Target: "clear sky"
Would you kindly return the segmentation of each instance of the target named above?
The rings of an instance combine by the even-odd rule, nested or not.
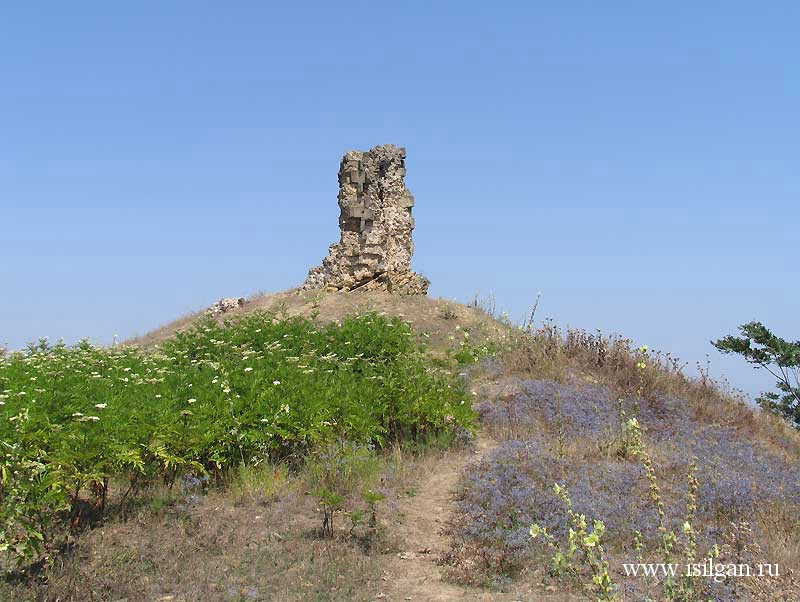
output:
[[[772,383],[740,360],[721,357],[708,342],[758,318],[787,338],[800,339],[798,259],[800,210],[800,6],[795,2],[198,2],[12,2],[0,8],[0,342],[16,348],[42,335],[71,342],[85,336],[102,343],[135,335],[223,297],[297,286],[337,237],[337,168],[342,153],[389,142],[408,147],[408,184],[416,197],[415,268],[432,279],[431,294],[465,301],[479,290],[520,320],[541,290],[540,315],[563,324],[623,334],[696,363],[711,353],[711,371],[752,394]]]

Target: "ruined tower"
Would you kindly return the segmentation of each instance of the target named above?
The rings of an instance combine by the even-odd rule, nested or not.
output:
[[[426,294],[429,281],[411,270],[411,259],[413,252],[412,231],[414,227],[412,212],[414,198],[405,185],[405,149],[390,144],[375,147],[368,151],[349,151],[343,157],[339,171],[340,241],[330,246],[329,253],[320,266],[311,269],[303,286],[304,289],[347,290],[383,290],[403,294]]]

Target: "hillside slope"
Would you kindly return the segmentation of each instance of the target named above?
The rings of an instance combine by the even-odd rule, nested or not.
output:
[[[461,385],[452,387],[480,412],[472,437],[398,440],[379,449],[346,441],[297,457],[253,457],[204,485],[191,472],[175,487],[153,486],[127,506],[120,488],[109,488],[109,506],[119,508],[103,519],[83,526],[78,544],[57,555],[58,563],[38,577],[0,583],[0,599],[26,600],[163,602],[273,600],[367,601],[536,600],[563,602],[582,600],[800,600],[797,563],[800,556],[800,435],[781,421],[750,408],[707,380],[686,378],[671,360],[622,339],[577,331],[561,332],[550,324],[531,330],[516,329],[474,304],[373,292],[327,293],[292,290],[248,299],[244,306],[214,318],[219,324],[244,322],[265,312],[264,325],[295,317],[314,317],[320,326],[373,312],[406,321],[429,354],[423,372],[447,374]],[[715,580],[708,577],[681,579],[631,577],[622,568],[627,562],[693,562],[711,556],[719,563],[779,564],[780,576]],[[252,323],[220,351],[246,362],[232,364],[240,374],[258,375],[260,354],[295,334],[291,328],[265,343],[260,324]],[[199,311],[126,343],[126,349],[162,357],[177,333],[193,331],[205,314]],[[260,401],[263,390],[284,389],[292,377],[275,379],[268,370],[256,388],[241,389],[243,406]],[[343,499],[336,501],[319,493],[320,475],[334,475]],[[194,394],[185,418],[202,409],[198,375],[193,389],[181,389],[181,399]],[[213,336],[199,339],[198,352],[221,344],[222,329],[211,328]],[[377,385],[355,396],[356,404],[375,402],[384,385]],[[169,359],[196,369],[192,345]],[[570,530],[593,544],[572,549],[568,544]],[[290,410],[282,398],[273,401],[281,414]],[[406,399],[423,397],[419,386]]]

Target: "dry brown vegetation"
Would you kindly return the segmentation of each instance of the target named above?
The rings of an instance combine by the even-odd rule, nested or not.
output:
[[[697,422],[733,426],[742,430],[744,435],[770,444],[777,451],[793,459],[800,458],[800,433],[781,418],[761,411],[748,404],[738,392],[732,390],[728,384],[715,381],[703,375],[694,378],[687,376],[679,358],[656,351],[650,353],[646,369],[638,370],[636,365],[640,358],[635,347],[630,339],[577,330],[560,331],[555,325],[548,323],[529,332],[512,331],[503,358],[504,373],[526,378],[551,379],[566,383],[600,383],[610,386],[619,395],[629,395],[641,386],[643,396],[667,395],[676,397],[687,402]]]
[[[550,323],[537,328],[512,331],[508,344],[488,368],[491,379],[506,385],[481,402],[482,430],[502,442],[496,453],[468,469],[458,509],[449,529],[453,537],[449,575],[455,582],[509,587],[509,576],[515,587],[548,585],[562,591],[593,590],[587,566],[555,579],[542,570],[551,564],[547,547],[536,550],[519,545],[527,522],[542,520],[550,529],[557,529],[558,500],[546,492],[555,483],[572,483],[580,511],[611,526],[606,535],[606,556],[619,600],[683,600],[704,599],[700,583],[693,592],[665,593],[663,580],[643,585],[621,573],[622,562],[637,562],[632,531],[636,527],[655,544],[658,538],[648,482],[620,428],[631,415],[639,418],[667,517],[680,533],[674,558],[680,563],[684,540],[678,529],[687,505],[686,470],[694,454],[701,468],[700,497],[702,516],[695,525],[704,555],[716,541],[722,550],[721,562],[741,557],[741,561],[778,563],[783,571],[778,579],[748,578],[704,594],[722,600],[792,600],[800,598],[798,538],[800,531],[795,473],[800,455],[800,434],[781,419],[750,406],[741,397],[705,376],[687,378],[678,359],[635,348],[630,340],[573,330],[563,332]],[[644,561],[659,562],[659,554],[644,546]],[[625,418],[617,420],[618,408],[624,408]]]

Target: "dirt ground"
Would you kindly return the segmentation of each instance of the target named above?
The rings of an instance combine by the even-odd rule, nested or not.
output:
[[[434,354],[441,353],[454,345],[451,336],[457,335],[459,330],[468,330],[480,340],[505,336],[508,328],[479,307],[463,305],[454,301],[423,296],[403,296],[380,292],[341,292],[303,291],[293,289],[271,294],[261,294],[247,299],[243,306],[218,316],[219,321],[258,310],[273,312],[279,317],[310,316],[315,315],[322,324],[373,311],[401,318],[409,323]],[[191,327],[193,323],[204,315],[203,310],[182,317],[140,337],[124,342],[130,344],[151,347],[169,338],[179,331]]]
[[[459,481],[466,466],[481,459],[496,447],[497,442],[479,431],[472,449],[451,451],[436,463],[432,470],[421,475],[417,487],[418,495],[405,499],[398,505],[392,530],[403,535],[404,549],[393,558],[386,558],[383,563],[383,576],[386,586],[375,598],[395,602],[405,601],[424,602],[449,602],[459,600],[477,600],[486,602],[523,601],[574,602],[583,598],[557,591],[549,591],[544,585],[535,589],[523,586],[512,587],[506,592],[455,585],[446,579],[446,567],[440,565],[440,561],[450,548],[450,539],[443,531],[454,512]],[[490,381],[472,380],[470,389],[477,390],[482,398],[491,398],[506,394],[513,385],[504,378]]]

